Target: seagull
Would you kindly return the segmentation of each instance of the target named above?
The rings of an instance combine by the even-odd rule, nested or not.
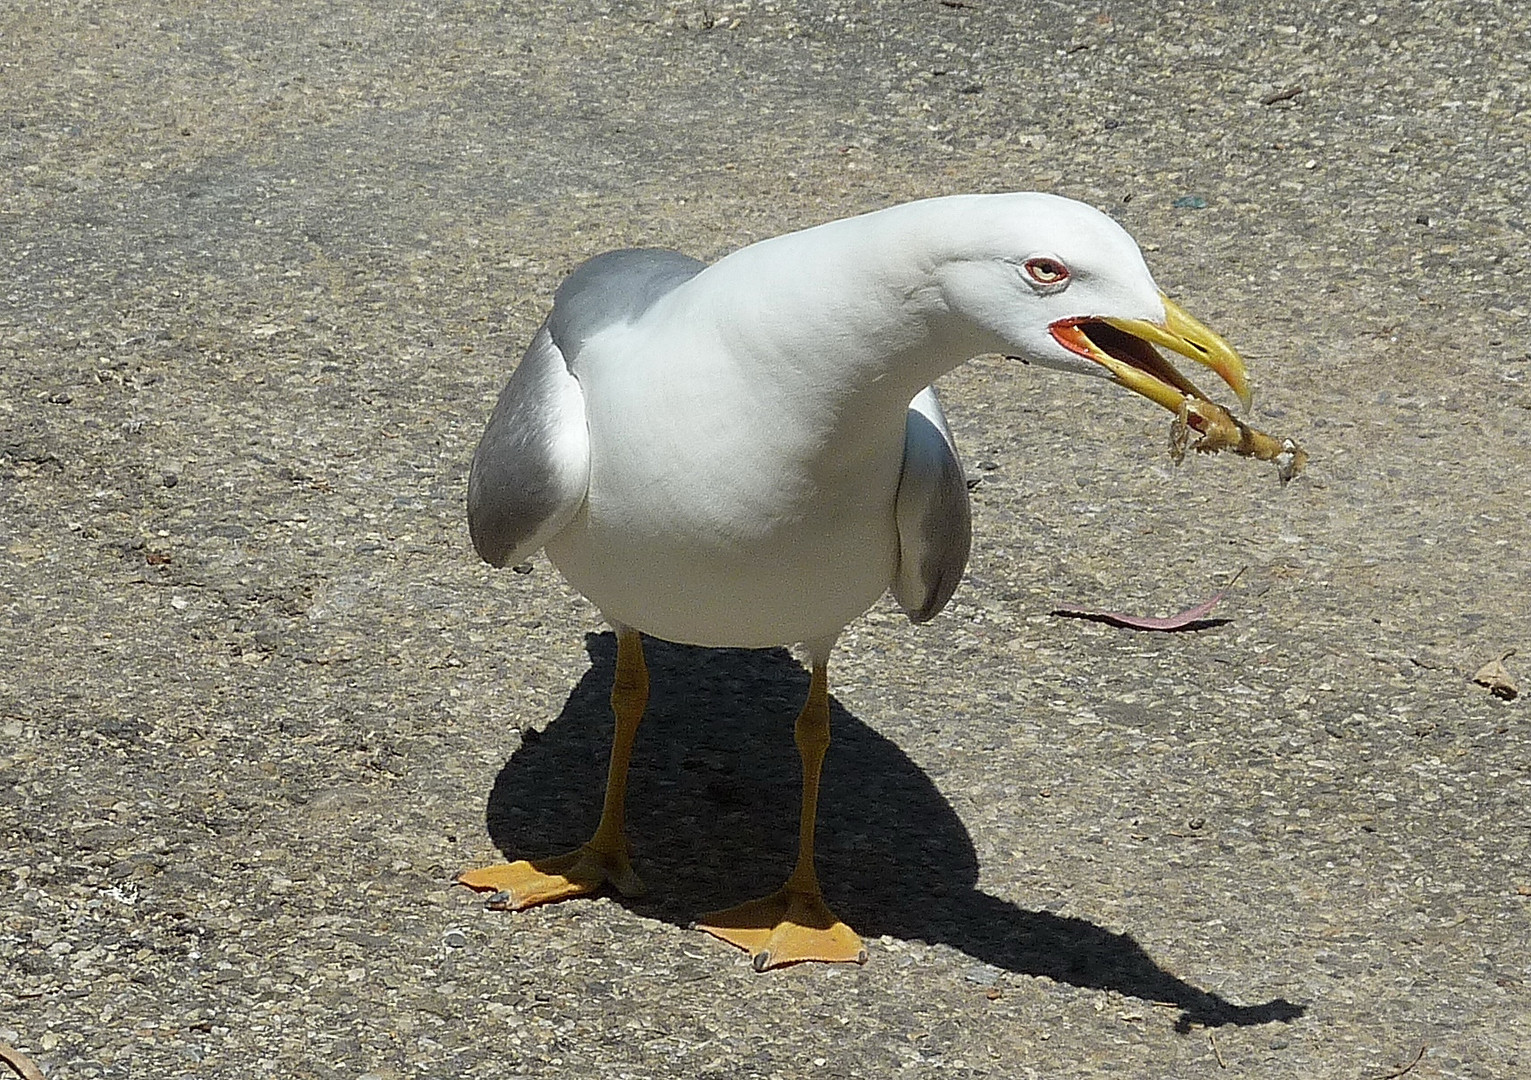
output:
[[[670,250],[613,251],[585,261],[557,288],[551,310],[499,397],[471,464],[468,495],[470,535],[480,557],[499,568],[541,551],[614,628],[618,647],[611,699],[615,728],[602,814],[592,838],[572,853],[469,870],[458,881],[491,896],[493,906],[519,909],[612,888],[627,896],[642,895],[623,827],[628,762],[649,691],[641,635],[713,648],[801,645],[812,677],[794,732],[803,767],[798,858],[782,887],[771,895],[703,916],[697,928],[749,952],[756,971],[805,961],[866,962],[862,940],[825,905],[814,864],[814,831],[820,775],[831,734],[827,666],[836,637],[889,590],[913,623],[927,622],[946,606],[966,566],[972,536],[964,471],[932,382],[974,356],[991,354],[1113,381],[1183,416],[1188,400],[1208,400],[1158,349],[1210,368],[1249,407],[1247,372],[1234,348],[1159,291],[1133,238],[1109,216],[1082,203],[1042,192],[951,196],[908,203],[757,242],[708,265]]]

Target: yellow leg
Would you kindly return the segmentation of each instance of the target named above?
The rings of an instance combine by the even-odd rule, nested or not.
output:
[[[802,801],[798,861],[783,887],[771,895],[703,916],[697,928],[752,953],[755,971],[803,961],[864,963],[868,956],[857,934],[836,918],[823,901],[815,869],[813,848],[818,792],[824,756],[829,744],[829,707],[825,664],[815,661],[808,698],[797,719],[795,735],[802,761]]]
[[[647,702],[649,685],[641,638],[637,630],[619,629],[616,672],[611,693],[615,729],[602,814],[593,838],[572,853],[548,858],[495,865],[465,872],[456,880],[472,889],[506,894],[503,899],[491,898],[491,905],[515,910],[595,892],[608,882],[625,896],[640,896],[646,889],[631,866],[624,829],[625,790],[632,745]]]

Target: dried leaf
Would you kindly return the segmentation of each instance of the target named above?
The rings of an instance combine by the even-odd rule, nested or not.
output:
[[[1074,608],[1059,608],[1052,611],[1053,615],[1101,622],[1125,628],[1149,631],[1171,632],[1203,628],[1205,619],[1220,601],[1226,596],[1246,568],[1241,568],[1226,588],[1216,593],[1206,601],[1169,617],[1139,616],[1121,612]]]
[[[7,1043],[0,1041],[0,1059],[24,1080],[45,1080],[44,1075],[33,1062],[18,1050]]]
[[[1489,689],[1492,695],[1506,701],[1515,699],[1518,695],[1518,687],[1504,663],[1506,659],[1516,652],[1512,649],[1502,654],[1499,658],[1484,665],[1474,674],[1472,681]]]

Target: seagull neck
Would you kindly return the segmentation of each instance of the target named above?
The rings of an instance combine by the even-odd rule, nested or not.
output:
[[[730,353],[760,367],[752,376],[812,395],[836,412],[861,409],[902,409],[925,386],[975,355],[996,350],[1001,345],[949,308],[935,272],[945,245],[926,219],[907,223],[889,219],[898,209],[840,221],[755,244],[726,257],[701,276],[697,283],[718,291],[707,298],[710,309],[727,313],[717,331],[729,340]]]

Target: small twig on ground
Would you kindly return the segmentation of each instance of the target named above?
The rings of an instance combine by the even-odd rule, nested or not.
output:
[[[7,1043],[0,1041],[0,1058],[24,1080],[45,1080],[44,1075],[32,1061],[19,1051]]]
[[[1377,1078],[1377,1080],[1394,1080],[1410,1072],[1418,1065],[1427,1049],[1429,1044],[1422,1044],[1414,1059],[1407,1064]]]
[[[1213,1034],[1209,1031],[1207,1035],[1207,1041],[1213,1052],[1220,1067],[1226,1069],[1228,1064],[1223,1057],[1215,1041]]]
[[[1261,104],[1267,106],[1283,101],[1294,99],[1305,91],[1305,87],[1298,85],[1274,92],[1261,98]]]

